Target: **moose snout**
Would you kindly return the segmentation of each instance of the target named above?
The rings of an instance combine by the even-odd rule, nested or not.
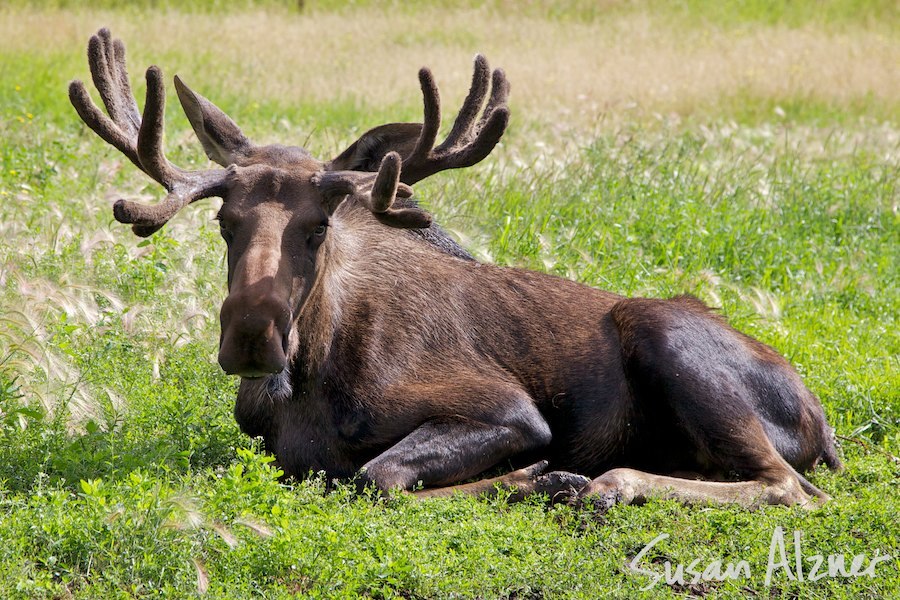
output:
[[[286,367],[288,340],[292,312],[286,303],[272,296],[254,298],[244,294],[232,294],[224,302],[221,311],[221,332],[218,362],[226,373],[252,378],[281,372]]]

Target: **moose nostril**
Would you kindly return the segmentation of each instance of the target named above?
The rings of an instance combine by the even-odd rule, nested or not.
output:
[[[291,320],[291,310],[275,296],[250,297],[246,294],[237,293],[229,296],[223,304],[221,313],[222,329],[219,363],[228,374],[236,374],[246,377],[255,377],[280,372],[286,368]]]

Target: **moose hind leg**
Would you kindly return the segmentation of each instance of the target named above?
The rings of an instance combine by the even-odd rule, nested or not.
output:
[[[645,457],[675,453],[694,458],[694,464],[683,464],[680,468],[708,473],[736,475],[744,481],[737,484],[718,482],[697,482],[675,478],[661,480],[629,474],[627,481],[642,481],[635,489],[640,492],[659,487],[680,490],[688,501],[694,493],[707,496],[708,500],[737,501],[734,493],[761,498],[768,503],[805,503],[811,495],[824,499],[828,497],[806,481],[780,454],[768,436],[757,412],[757,392],[747,374],[758,366],[747,338],[727,325],[696,300],[678,299],[672,301],[624,301],[613,310],[620,329],[625,370],[641,417],[656,428],[678,428],[686,448],[651,448],[642,452]],[[650,460],[645,467],[652,471],[654,465]],[[653,444],[653,439],[643,439],[644,444]]]
[[[591,501],[603,508],[609,508],[615,504],[641,504],[650,498],[671,499],[690,505],[700,503],[734,504],[748,508],[757,508],[762,505],[798,505],[809,508],[813,506],[812,499],[804,490],[797,479],[789,477],[778,483],[769,483],[761,481],[720,482],[692,480],[653,474],[627,468],[618,468],[609,471],[592,481],[578,493],[580,499]]]

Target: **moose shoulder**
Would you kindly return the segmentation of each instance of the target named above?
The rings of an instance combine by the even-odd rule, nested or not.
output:
[[[301,476],[312,470],[338,477],[357,476],[385,490],[399,488],[427,496],[491,491],[496,485],[515,486],[521,496],[534,491],[595,496],[607,503],[639,501],[653,494],[693,501],[795,504],[828,497],[799,474],[823,461],[832,469],[840,466],[821,405],[785,359],[769,347],[737,331],[695,298],[681,297],[666,300],[626,298],[541,273],[479,264],[442,232],[411,198],[411,185],[439,171],[470,166],[485,158],[501,138],[508,120],[506,77],[477,56],[470,91],[446,140],[435,146],[441,118],[438,90],[428,69],[419,72],[424,101],[424,123],[393,123],[370,130],[333,161],[320,161],[299,147],[253,145],[230,118],[175,77],[179,99],[209,158],[222,167],[188,172],[169,163],[162,151],[164,88],[158,68],[147,70],[147,98],[142,116],[129,89],[122,44],[103,29],[89,41],[89,68],[109,116],[94,105],[81,81],[72,82],[69,95],[82,120],[170,193],[161,204],[150,206],[119,200],[113,214],[140,235],[151,235],[188,203],[214,195],[224,199],[218,217],[228,250],[228,295],[222,306],[219,363],[225,371],[242,377],[234,414],[246,434],[263,437],[286,474]],[[461,483],[499,465],[521,463],[542,462],[492,479]]]

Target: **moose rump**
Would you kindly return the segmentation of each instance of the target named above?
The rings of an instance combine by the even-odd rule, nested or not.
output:
[[[783,472],[785,460],[796,472],[811,469],[822,459],[831,467],[838,466],[830,431],[818,400],[806,389],[795,370],[772,348],[731,328],[721,316],[693,297],[683,296],[667,300],[637,298],[620,300],[609,312],[618,334],[623,369],[633,405],[631,455],[626,460],[634,466],[658,473],[690,472],[717,479],[733,476],[755,478]]]

